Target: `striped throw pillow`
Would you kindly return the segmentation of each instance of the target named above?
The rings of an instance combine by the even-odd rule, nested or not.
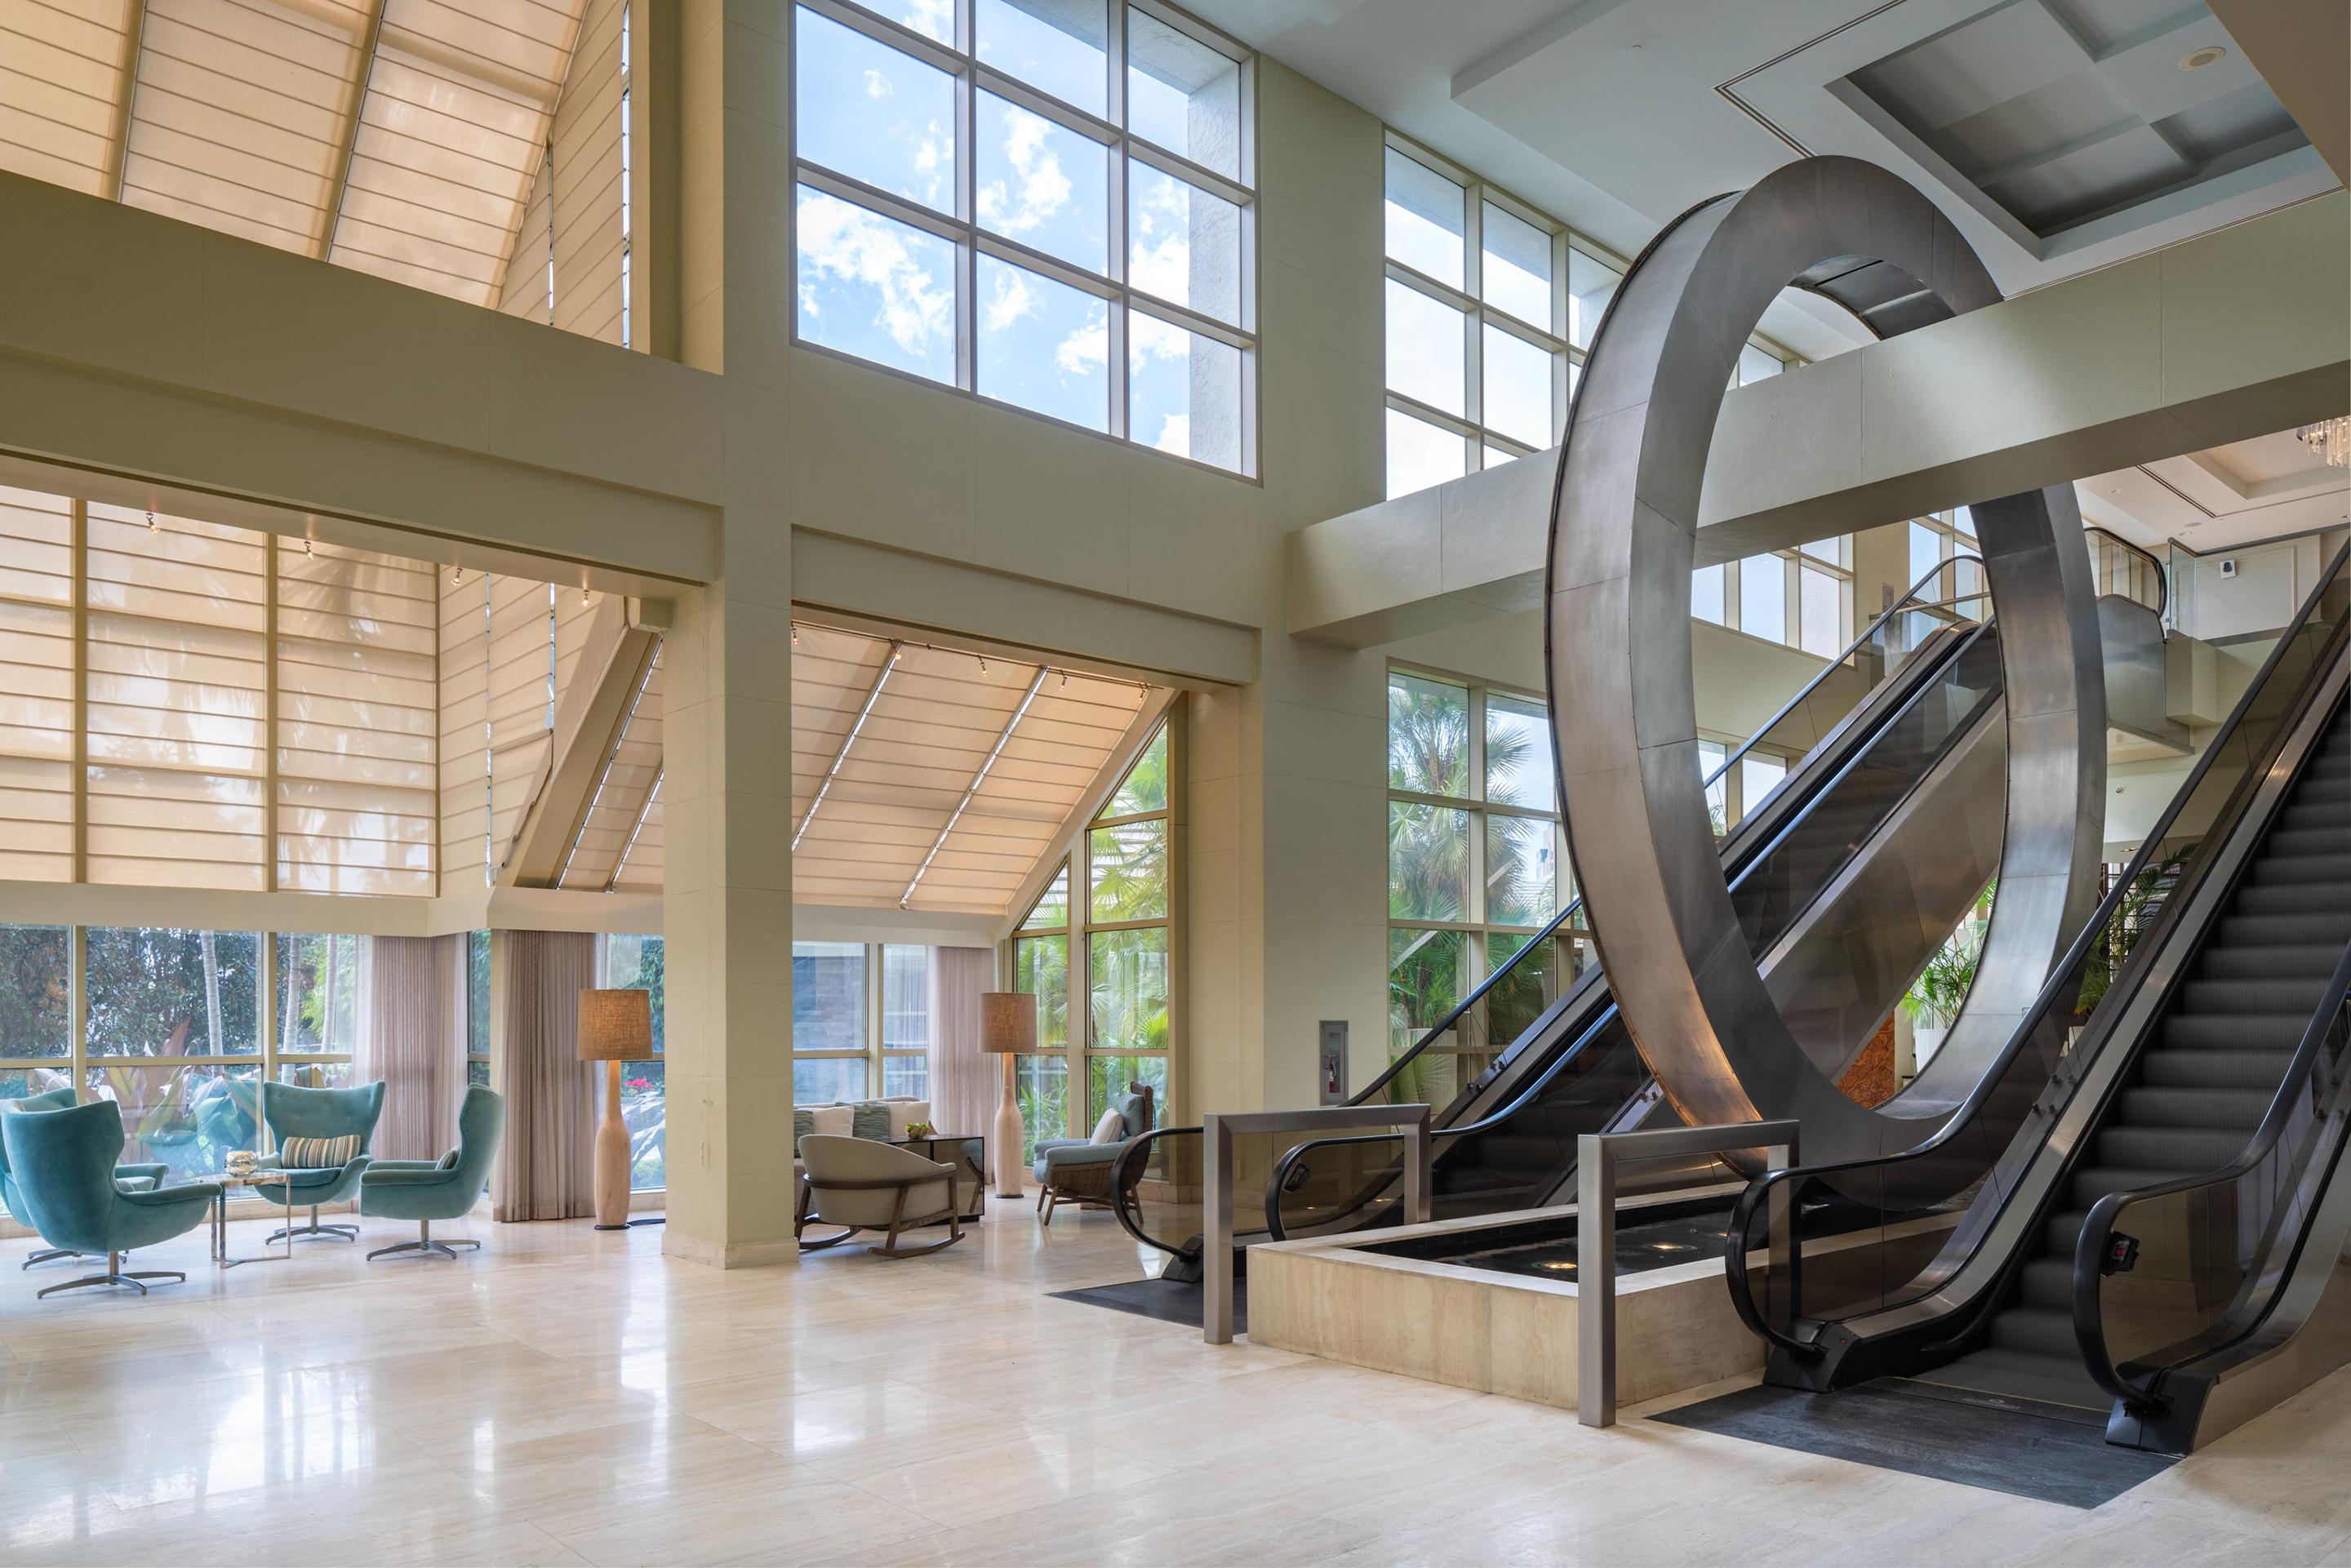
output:
[[[815,1131],[815,1119],[813,1112],[804,1108],[795,1107],[793,1113],[793,1148],[796,1158],[800,1140]]]
[[[360,1138],[357,1134],[330,1138],[289,1137],[282,1141],[279,1151],[281,1166],[291,1169],[323,1169],[339,1168],[356,1157],[360,1151]]]
[[[887,1142],[891,1138],[890,1106],[883,1103],[862,1103],[852,1106],[852,1135],[858,1138]]]

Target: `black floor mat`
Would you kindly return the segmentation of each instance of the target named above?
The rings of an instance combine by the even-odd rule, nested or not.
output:
[[[1901,1383],[1877,1383],[1832,1394],[1813,1394],[1768,1386],[1744,1389],[1652,1416],[1649,1419],[1752,1441],[2083,1509],[2095,1508],[2175,1464],[2174,1458],[2108,1445],[2101,1426],[2056,1413],[2039,1415],[1920,1393]]]
[[[1050,1293],[1055,1299],[1074,1301],[1197,1329],[1202,1326],[1205,1309],[1205,1288],[1201,1284],[1147,1279]],[[1239,1278],[1234,1283],[1234,1333],[1247,1333],[1247,1280]]]

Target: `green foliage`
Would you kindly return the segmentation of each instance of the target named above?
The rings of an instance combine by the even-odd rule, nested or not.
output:
[[[69,930],[61,927],[0,925],[0,1056],[23,1058],[68,1055],[70,1051]]]
[[[1105,819],[1165,810],[1168,803],[1168,755],[1165,726],[1158,727],[1099,816]]]
[[[1900,1006],[1916,1025],[1945,1028],[1954,1020],[1974,980],[1996,893],[1996,876],[1980,893],[1969,914],[1932,957],[1901,1000]]]
[[[2186,864],[2195,856],[2199,845],[2192,842],[2167,861],[2148,867],[2133,879],[2097,937],[2085,968],[2083,987],[2074,1009],[2076,1018],[2086,1019],[2103,999],[2148,924],[2161,894],[2174,883]]]
[[[1040,1050],[1061,1050],[1068,1042],[1069,985],[1068,977],[1069,939],[1065,935],[1019,938],[1015,942],[1014,989],[1039,997],[1039,1045]]]
[[[1025,1135],[1024,1161],[1033,1162],[1039,1139],[1067,1136],[1068,1078],[1063,1074],[1021,1082],[1019,1091],[1019,1102]]]
[[[90,927],[86,934],[88,1035],[92,1054],[142,1056],[258,1053],[261,939],[253,932],[203,933],[175,929]],[[217,998],[220,1038],[213,1039],[212,1012]]]

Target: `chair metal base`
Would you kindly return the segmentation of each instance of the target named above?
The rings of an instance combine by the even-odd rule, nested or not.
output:
[[[186,1277],[184,1272],[171,1270],[124,1272],[120,1270],[121,1254],[108,1254],[108,1272],[52,1285],[37,1292],[37,1300],[58,1292],[91,1287],[130,1286],[144,1296],[149,1288],[141,1281],[151,1280],[166,1280],[183,1282]]]
[[[265,1245],[295,1239],[329,1239],[354,1242],[360,1237],[358,1227],[337,1224],[321,1224],[319,1219],[319,1208],[311,1207],[309,1222],[305,1226],[282,1228],[266,1239]]]
[[[75,1259],[97,1256],[66,1249],[44,1248],[32,1252],[20,1266],[20,1270],[28,1270],[37,1264],[61,1259]]]
[[[455,1259],[460,1255],[455,1249],[461,1248],[478,1250],[483,1244],[477,1239],[460,1239],[453,1243],[436,1240],[430,1236],[430,1221],[420,1221],[420,1238],[374,1250],[366,1255],[369,1262],[386,1256],[406,1254],[423,1257],[437,1255]]]

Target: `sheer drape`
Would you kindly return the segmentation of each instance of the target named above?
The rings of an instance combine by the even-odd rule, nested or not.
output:
[[[1001,1058],[980,1053],[978,1035],[981,994],[995,988],[997,956],[991,948],[933,947],[929,956],[929,1081],[933,1124],[946,1133],[978,1134],[991,1127],[1001,1092]]]
[[[353,1071],[355,1082],[382,1079],[387,1084],[383,1111],[370,1149],[379,1158],[435,1159],[455,1145],[457,1108],[466,1082],[463,1034],[464,936],[455,935],[436,938],[378,937],[369,939],[364,983],[365,1009]]]
[[[502,1221],[567,1218],[593,1214],[591,1153],[597,1116],[596,1068],[577,1059],[578,992],[596,986],[595,939],[591,935],[517,931],[497,938],[503,971],[502,1036],[496,1055],[496,1085],[507,1101],[506,1128],[493,1186],[494,1218]]]

